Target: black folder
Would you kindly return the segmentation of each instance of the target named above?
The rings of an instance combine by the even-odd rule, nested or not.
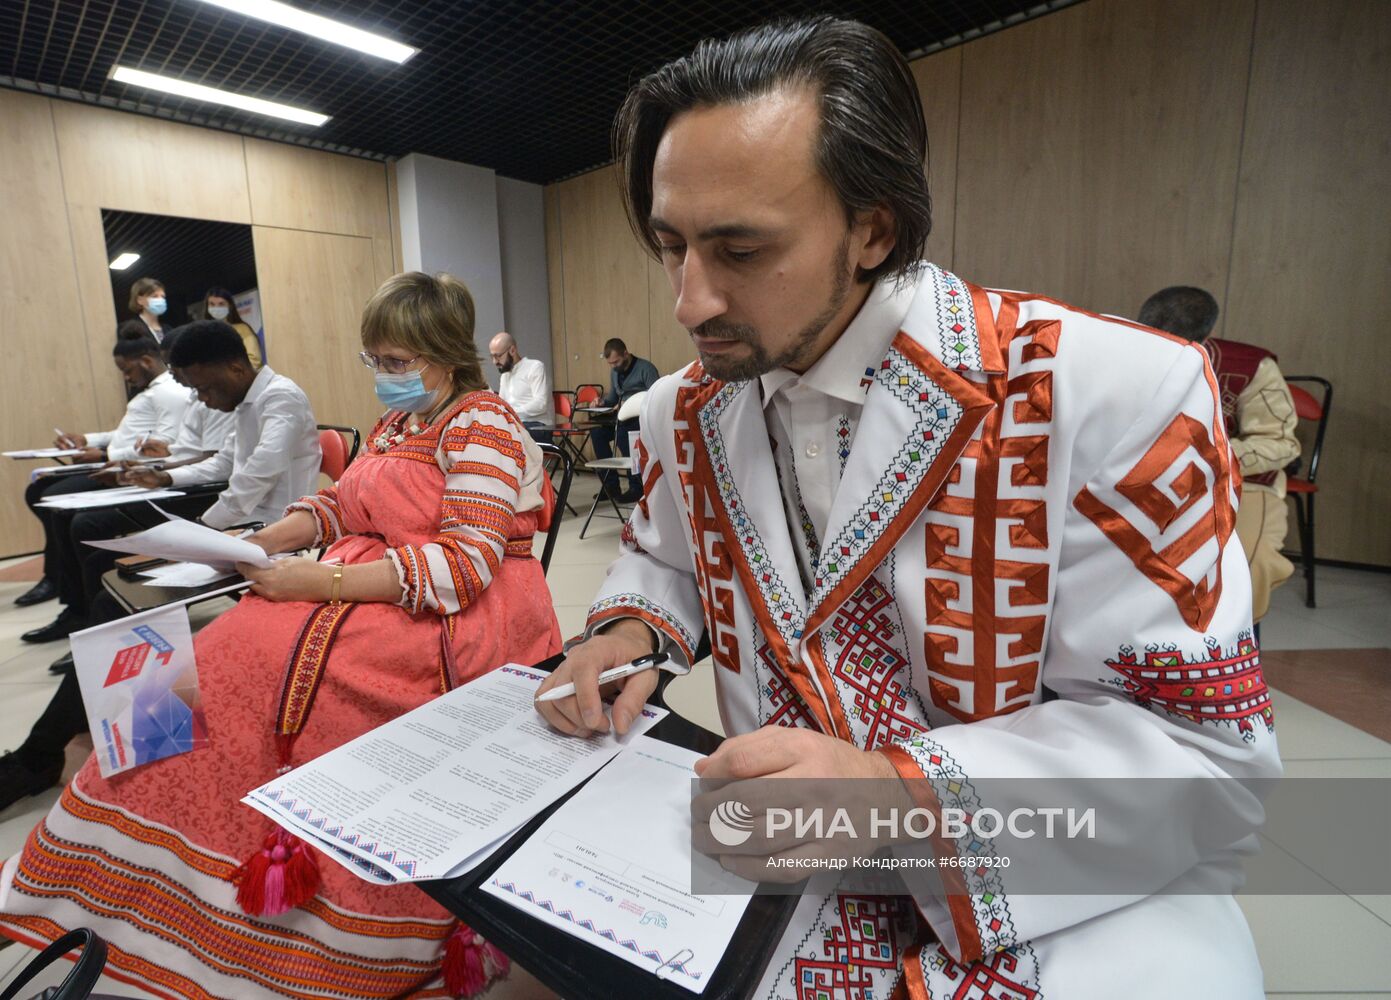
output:
[[[480,889],[496,871],[580,785],[528,823],[479,866],[459,878],[414,883],[565,1000],[611,1000],[615,997],[640,997],[658,1000],[691,1000],[698,995],[533,917]],[[790,919],[798,896],[756,894],[751,900],[720,963],[700,997],[710,1000],[742,1000],[754,992]],[[672,713],[646,732],[648,736],[702,753],[710,753],[722,742],[720,737]],[[559,656],[535,666],[548,671],[560,662]],[[661,687],[652,702],[661,704]]]

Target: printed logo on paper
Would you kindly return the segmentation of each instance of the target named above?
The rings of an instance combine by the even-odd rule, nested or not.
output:
[[[155,660],[167,666],[176,648],[150,626],[142,625],[133,629],[134,634],[146,641],[137,645],[123,648],[116,653],[105,681],[102,687],[109,687],[139,676],[149,658],[152,651],[156,652]]]

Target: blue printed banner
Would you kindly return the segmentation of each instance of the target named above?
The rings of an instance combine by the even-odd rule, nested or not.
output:
[[[200,698],[193,642],[185,606],[158,609],[74,633],[71,639],[78,679],[101,772],[104,778],[156,760],[207,746],[207,733]]]

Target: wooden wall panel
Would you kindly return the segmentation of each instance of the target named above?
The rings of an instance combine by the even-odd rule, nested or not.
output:
[[[39,97],[0,90],[0,189],[5,207],[4,225],[0,225],[0,331],[4,331],[5,363],[0,369],[0,450],[45,447],[52,441],[54,425],[79,432],[100,429],[91,387],[94,373],[90,369],[61,183],[58,151],[49,101]],[[6,556],[42,548],[42,533],[37,522],[20,501],[30,470],[40,463],[0,459],[0,536]]]
[[[147,213],[245,223],[252,221],[241,136],[72,103],[56,101],[52,104],[67,200],[72,203]]]
[[[278,143],[247,138],[246,143],[246,171],[253,221],[256,225],[378,238],[386,241],[386,262],[389,269],[391,229],[385,164]]]
[[[100,206],[70,202],[67,207],[72,254],[84,327],[83,347],[88,356],[88,363],[95,376],[92,393],[98,416],[98,424],[103,429],[113,429],[124,415],[127,397],[124,385],[115,369],[111,356],[117,322],[104,236]],[[129,318],[125,303],[120,303],[121,313]]]
[[[933,224],[927,247],[927,258],[949,270],[953,268],[955,224],[960,96],[963,48],[958,46],[914,61],[911,67],[923,104],[929,139],[928,178],[933,201]]]
[[[377,287],[372,242],[369,238],[255,226],[253,234],[265,329],[276,331],[274,368],[296,381],[309,397],[319,423],[354,424],[366,435],[383,409],[374,396],[371,373],[358,360],[361,310]]]
[[[557,185],[559,219],[562,232],[563,309],[566,335],[567,381],[573,385],[589,382],[608,384],[609,370],[601,355],[602,344],[611,337],[622,338],[632,353],[650,358],[647,259],[628,226],[613,169],[604,167]]]
[[[81,430],[112,428],[124,412],[124,394],[110,355],[116,322],[100,214],[102,208],[251,224],[256,213],[254,237],[265,320],[274,342],[274,365],[303,384],[321,420],[370,427],[379,412],[368,374],[355,359],[360,309],[380,281],[399,269],[386,165],[250,139],[248,155],[239,136],[108,110],[0,90],[0,185],[7,213],[0,229],[0,331],[43,330],[45,336],[7,339],[13,361],[0,376],[0,434],[5,448],[36,446],[51,439],[54,424]],[[0,505],[0,556],[35,547],[37,526],[26,510]],[[17,498],[26,468],[8,461],[0,465],[0,487]],[[317,230],[346,231],[348,235],[325,235]]]
[[[1391,92],[1391,23],[1384,0],[1310,4],[1286,0],[1260,0],[1238,196],[1230,289],[1226,297],[1227,334],[1275,349],[1285,374],[1318,374],[1334,382],[1335,392],[1323,464],[1317,529],[1321,556],[1391,565],[1391,521],[1383,515],[1391,482],[1386,443],[1391,431],[1391,399],[1385,384],[1391,369],[1391,281],[1391,121],[1386,98]],[[1293,518],[1289,544],[1296,544]]]
[[[547,262],[547,268],[553,386],[557,388],[572,387],[576,384],[569,380],[569,358],[566,334],[564,303],[563,236],[560,221],[560,190],[558,185],[549,185],[542,189]]]
[[[1040,292],[1095,311],[1131,316],[1154,289],[1178,283],[1225,289],[1231,242],[1231,226],[1255,0],[1093,0],[986,37],[964,47],[954,269],[976,283]]]
[[[663,375],[682,370],[697,358],[688,330],[676,322],[674,315],[675,297],[666,273],[660,263],[648,256],[647,263],[648,297],[648,322],[650,334],[651,359]]]
[[[390,217],[390,231],[392,254],[391,274],[404,272],[403,251],[400,229],[399,206],[399,197],[396,164],[393,162],[386,165],[388,210]]]

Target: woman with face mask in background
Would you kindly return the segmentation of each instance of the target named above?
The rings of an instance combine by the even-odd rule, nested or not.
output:
[[[151,277],[142,277],[132,285],[128,303],[130,311],[143,322],[157,343],[162,342],[164,335],[161,318],[166,313],[168,304],[164,287],[158,279]]]
[[[228,324],[241,336],[253,369],[259,370],[263,362],[259,340],[251,327],[239,315],[232,293],[221,287],[214,287],[205,292],[204,307],[208,319],[219,320]]]
[[[560,650],[561,636],[542,569],[532,554],[533,535],[548,524],[555,504],[539,450],[510,408],[486,386],[474,342],[474,306],[468,289],[453,277],[408,273],[390,278],[365,306],[361,327],[362,357],[386,411],[336,486],[291,504],[284,518],[249,537],[271,554],[327,545],[324,560],[286,556],[265,570],[239,565],[254,591],[196,635],[195,649],[209,745],[105,780],[91,757],[17,856],[0,873],[0,926],[31,944],[86,924],[110,943],[109,963],[125,978],[170,996],[243,1000],[301,995],[303,983],[321,984],[327,994],[360,997],[472,996],[507,970],[507,958],[413,886],[367,883],[239,802],[245,791],[273,778],[281,766],[298,766],[507,662],[536,663]],[[512,996],[525,995],[525,975],[513,973]]]

